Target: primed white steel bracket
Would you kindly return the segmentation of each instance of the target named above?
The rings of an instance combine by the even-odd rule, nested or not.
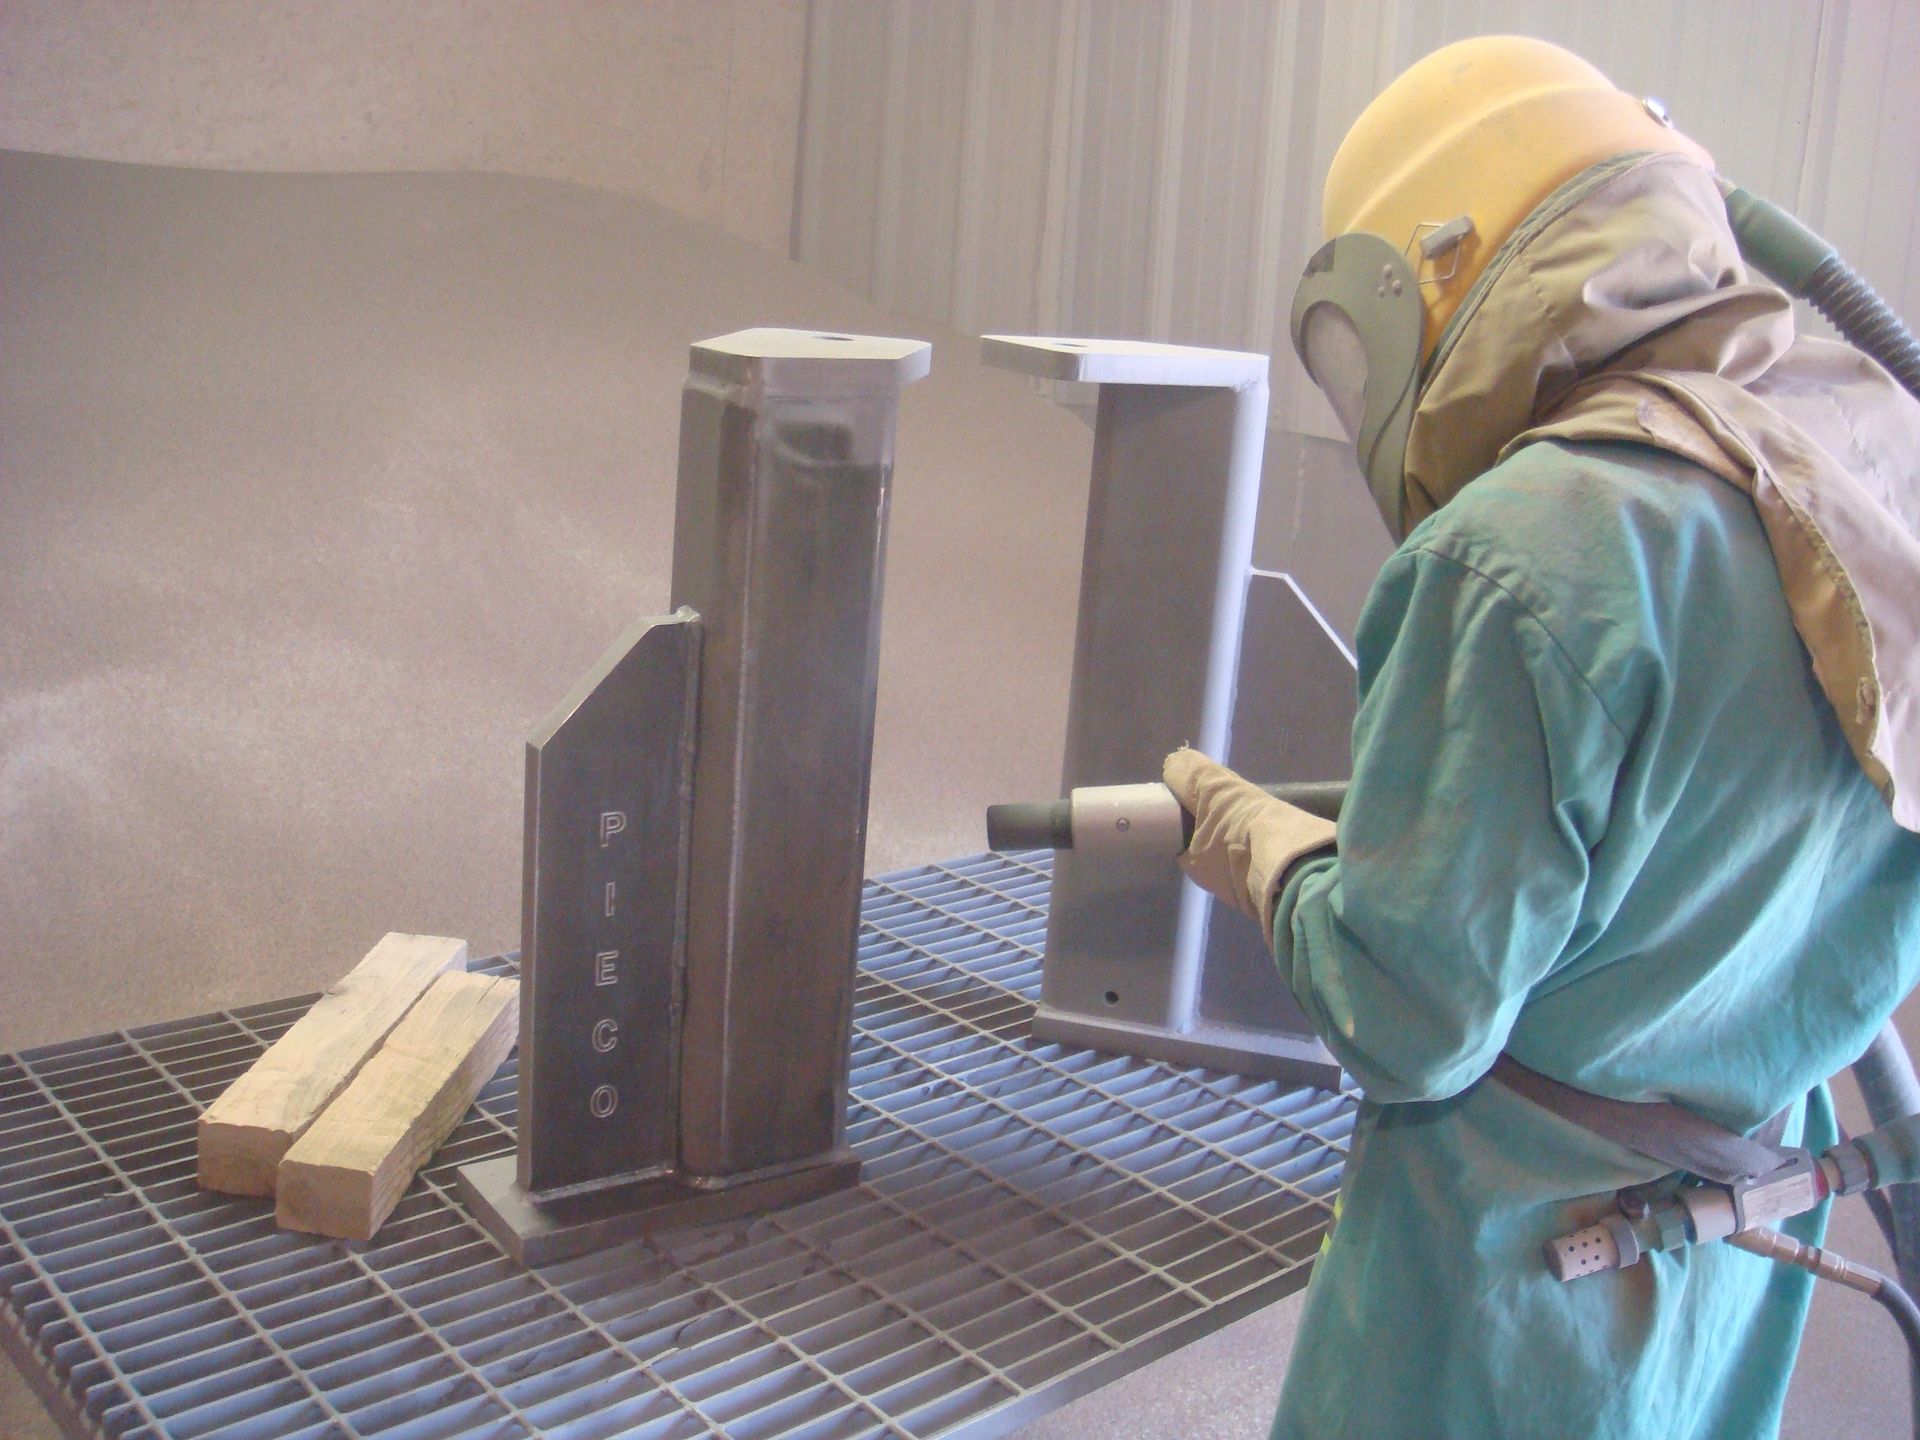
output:
[[[1185,743],[1216,756],[1231,756],[1242,647],[1268,401],[1268,357],[1252,353],[1106,339],[986,336],[985,362],[1039,377],[1100,385],[1061,790],[1156,780],[1165,754]],[[1056,856],[1036,1037],[1115,1052],[1335,1086],[1340,1072],[1287,995],[1269,958],[1265,985],[1226,932],[1241,921],[1223,912],[1219,946],[1208,946],[1214,903],[1164,859],[1093,860],[1065,850]],[[1342,778],[1345,764],[1311,776],[1258,773],[1259,780]],[[1247,652],[1256,665],[1273,650],[1264,635]],[[1222,984],[1208,983],[1207,968],[1220,964]]]

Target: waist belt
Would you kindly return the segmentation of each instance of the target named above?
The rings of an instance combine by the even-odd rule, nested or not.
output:
[[[1594,1094],[1539,1073],[1502,1052],[1489,1073],[1505,1087],[1560,1118],[1669,1167],[1730,1187],[1772,1172],[1794,1157],[1779,1146],[1789,1112],[1782,1109],[1749,1138],[1671,1102],[1629,1102]]]

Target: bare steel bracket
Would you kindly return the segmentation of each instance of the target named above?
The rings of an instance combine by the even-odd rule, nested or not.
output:
[[[460,1195],[479,1221],[524,1263],[544,1263],[658,1228],[766,1209],[854,1183],[859,1169],[845,1137],[851,1010],[877,680],[883,556],[899,392],[929,370],[930,347],[914,340],[758,328],[695,344],[683,396],[671,615],[636,621],[528,740],[518,1154],[462,1168]]]
[[[1351,661],[1291,581],[1253,572],[1251,560],[1268,402],[1268,358],[1261,354],[1106,339],[987,336],[982,355],[988,363],[1053,380],[1099,385],[1061,790],[1155,780],[1168,751],[1189,743],[1267,781],[1344,776],[1352,703]],[[1313,1034],[1253,931],[1159,858],[1091,860],[1063,850],[1056,858],[1036,1037],[1098,1049],[1338,1087],[1339,1067]]]

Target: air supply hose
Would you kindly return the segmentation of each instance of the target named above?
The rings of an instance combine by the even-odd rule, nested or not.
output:
[[[1899,1327],[1907,1344],[1910,1368],[1920,1372],[1920,1309],[1906,1291],[1889,1280],[1872,1293],[1872,1298],[1888,1311]],[[1920,1388],[1910,1391],[1913,1430],[1916,1436],[1920,1438]]]
[[[1807,1245],[1770,1228],[1758,1226],[1726,1237],[1727,1243],[1776,1262],[1792,1265],[1867,1295],[1886,1309],[1897,1325],[1906,1344],[1911,1366],[1920,1367],[1920,1310],[1908,1293],[1889,1277],[1820,1248]],[[1914,1397],[1913,1433],[1920,1438],[1920,1396]]]
[[[1895,1025],[1889,1020],[1852,1068],[1873,1128],[1877,1130],[1902,1117],[1920,1114],[1920,1081]],[[1920,1185],[1896,1182],[1868,1195],[1886,1238],[1906,1297],[1920,1284]],[[1897,1300],[1873,1296],[1892,1312],[1909,1339],[1909,1383],[1916,1435],[1920,1435],[1920,1344],[1915,1333],[1920,1331],[1920,1315],[1900,1313]]]
[[[1872,1127],[1876,1130],[1899,1118],[1920,1113],[1920,1079],[1894,1025],[1888,1022],[1853,1067],[1854,1077],[1860,1088]],[[1920,1192],[1920,1185],[1894,1184],[1885,1189],[1889,1215],[1887,1236],[1901,1283],[1910,1293],[1920,1290]]]
[[[1786,211],[1722,178],[1718,181],[1731,227],[1744,259],[1794,297],[1807,300],[1845,340],[1883,366],[1908,393],[1920,399],[1920,342],[1865,279],[1851,268],[1832,245]],[[1900,1284],[1876,1276],[1878,1286],[1861,1286],[1893,1315],[1907,1341],[1915,1436],[1920,1436],[1920,1311],[1910,1297],[1920,1282],[1920,1185],[1897,1182],[1869,1195],[1869,1203],[1892,1251]],[[1853,1068],[1875,1130],[1920,1111],[1920,1081],[1897,1031],[1890,1020]]]
[[[1920,399],[1920,342],[1871,285],[1845,262],[1835,247],[1786,211],[1722,178],[1719,182],[1731,226],[1743,257],[1792,296],[1807,300],[1850,343],[1882,365],[1911,394]]]
[[[1906,1291],[1892,1281],[1887,1281],[1872,1293],[1872,1298],[1891,1314],[1907,1343],[1910,1365],[1920,1368],[1920,1309]],[[1913,1425],[1916,1435],[1920,1437],[1920,1394],[1913,1397]]]

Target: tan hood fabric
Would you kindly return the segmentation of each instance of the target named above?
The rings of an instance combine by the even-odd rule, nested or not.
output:
[[[1627,156],[1586,171],[1541,205],[1490,264],[1435,351],[1409,434],[1405,480],[1408,524],[1417,523],[1518,447],[1541,439],[1636,442],[1684,456],[1751,495],[1763,522],[1799,634],[1854,753],[1904,828],[1920,832],[1920,404],[1850,345],[1795,337],[1790,301],[1772,286],[1749,283],[1714,180],[1697,164],[1676,156]]]

